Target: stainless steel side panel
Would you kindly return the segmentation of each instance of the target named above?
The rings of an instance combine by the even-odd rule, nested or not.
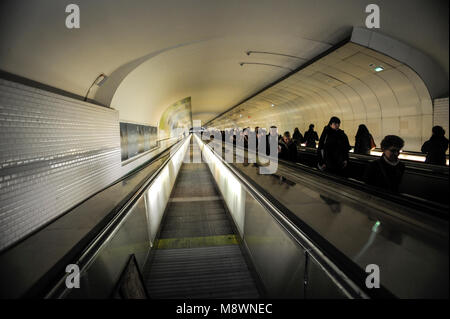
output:
[[[247,193],[245,207],[245,223],[244,240],[252,259],[254,265],[266,289],[269,298],[304,298],[304,287],[303,283],[304,277],[305,260],[304,249],[297,243],[292,238],[264,208],[249,194]]]
[[[82,274],[80,282],[80,289],[71,288],[68,298],[100,298],[109,297],[119,279],[122,272],[131,254],[135,254],[140,269],[142,269],[150,249],[144,198],[141,197],[126,218],[122,225],[107,244],[100,252],[85,274]]]
[[[305,299],[342,299],[347,298],[343,291],[336,284],[326,273],[324,270],[313,258],[309,257],[308,261],[306,278],[305,293]]]

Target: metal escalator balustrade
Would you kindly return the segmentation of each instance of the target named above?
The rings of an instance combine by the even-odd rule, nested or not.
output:
[[[317,246],[307,237],[299,227],[288,218],[286,212],[282,211],[261,193],[231,165],[218,156],[194,134],[196,141],[201,145],[202,153],[208,165],[225,200],[238,229],[245,248],[260,279],[267,297],[274,298],[368,298],[372,296],[394,297],[384,289],[370,294],[351,279]]]
[[[96,241],[98,235],[106,227],[110,227],[111,223],[119,213],[123,217],[124,209],[132,207],[135,199],[135,193],[145,185],[152,182],[158,173],[170,157],[170,153],[181,146],[182,141],[178,140],[173,144],[169,142],[164,150],[158,149],[155,156],[112,184],[63,213],[55,220],[37,230],[13,246],[0,253],[0,298],[43,298],[65,274],[67,266],[76,262],[88,246]],[[137,244],[146,248],[150,245],[146,242]],[[142,201],[137,206],[141,207]]]
[[[287,218],[298,227],[325,252],[363,287],[366,275],[364,271],[369,264],[377,264],[381,270],[382,284],[389,290],[384,293],[377,289],[373,289],[372,296],[386,298],[395,296],[403,298],[445,298],[448,294],[448,221],[422,211],[420,205],[414,208],[380,198],[329,179],[310,173],[310,169],[304,172],[293,165],[279,160],[277,173],[272,175],[259,174],[258,164],[248,165],[245,159],[230,164],[247,181],[262,194],[278,207]]]
[[[190,136],[179,143],[170,153],[159,167],[134,194],[131,198],[112,219],[86,247],[82,253],[71,262],[79,267],[80,284],[78,289],[68,289],[65,282],[69,274],[61,274],[60,280],[46,293],[46,298],[72,298],[94,299],[113,298],[119,281],[129,260],[131,255],[135,255],[138,269],[142,269],[154,244],[162,217],[185,152],[189,143]]]

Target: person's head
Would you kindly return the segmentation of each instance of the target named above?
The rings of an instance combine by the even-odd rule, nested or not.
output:
[[[294,132],[299,132],[299,130],[297,126],[294,130]]]
[[[284,132],[283,136],[283,140],[286,144],[287,143],[291,140],[291,133],[288,132],[290,131],[285,131],[287,132]]]
[[[334,116],[330,118],[330,120],[328,125],[334,130],[338,130],[341,122],[339,118]]]
[[[362,135],[368,135],[369,133],[368,129],[367,129],[366,125],[362,124],[360,124],[358,128],[357,134],[356,134],[357,136]]]
[[[257,125],[255,128],[255,133],[258,134],[259,132],[259,128]]]
[[[404,140],[401,138],[395,135],[388,135],[384,137],[384,138],[381,142],[381,148],[383,152],[383,154],[386,158],[387,159],[392,162],[396,162],[400,153],[400,152],[404,145]]]
[[[435,126],[432,128],[432,132],[434,136],[444,136],[445,134],[445,130],[440,126]]]
[[[310,124],[309,126],[309,130],[314,130],[314,124]]]
[[[270,129],[270,134],[274,135],[278,134],[277,127],[275,126],[271,126]]]

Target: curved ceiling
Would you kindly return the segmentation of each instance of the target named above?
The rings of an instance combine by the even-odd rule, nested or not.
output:
[[[190,96],[192,100],[193,119],[200,119],[205,122],[290,72],[286,69],[261,65],[248,65],[240,66],[238,62],[252,62],[272,64],[294,69],[349,36],[353,27],[364,26],[367,1],[357,0],[287,1],[248,0],[244,1],[175,0],[162,1],[78,0],[81,17],[81,29],[66,29],[65,24],[65,6],[74,1],[48,0],[35,1],[9,0],[0,3],[0,69],[83,96],[99,73],[110,75],[102,88],[92,91],[89,97],[118,109],[120,119],[155,125],[165,108],[183,98]],[[399,0],[395,1],[378,1],[381,11],[381,32],[406,43],[431,56],[443,69],[448,77],[448,1]],[[245,55],[248,50],[275,52],[301,57],[302,59],[263,54]]]
[[[378,145],[384,136],[392,134],[401,136],[405,141],[405,149],[418,152],[421,146],[430,135],[432,123],[432,102],[427,88],[421,78],[410,68],[404,64],[371,49],[350,42],[346,44],[276,84],[212,121],[208,126],[224,129],[232,127],[258,127],[268,128],[273,125],[277,126],[280,134],[285,131],[293,132],[296,126],[302,132],[306,131],[310,123],[314,124],[320,135],[322,129],[328,122],[331,116],[338,116],[342,121],[341,126],[347,134],[352,145],[359,124],[366,124]],[[375,71],[376,66],[383,66],[383,71]]]

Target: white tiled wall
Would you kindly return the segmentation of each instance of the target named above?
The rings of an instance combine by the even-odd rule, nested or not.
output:
[[[449,137],[450,132],[449,131],[449,97],[445,98],[435,99],[433,102],[433,126],[437,126],[437,125],[441,126],[445,129],[446,133],[446,137]],[[429,132],[429,133],[431,137],[431,132]]]
[[[126,170],[121,166],[119,116],[117,111],[87,103],[20,84],[0,79],[0,250],[12,244],[40,226],[53,219],[75,205],[119,178]]]

